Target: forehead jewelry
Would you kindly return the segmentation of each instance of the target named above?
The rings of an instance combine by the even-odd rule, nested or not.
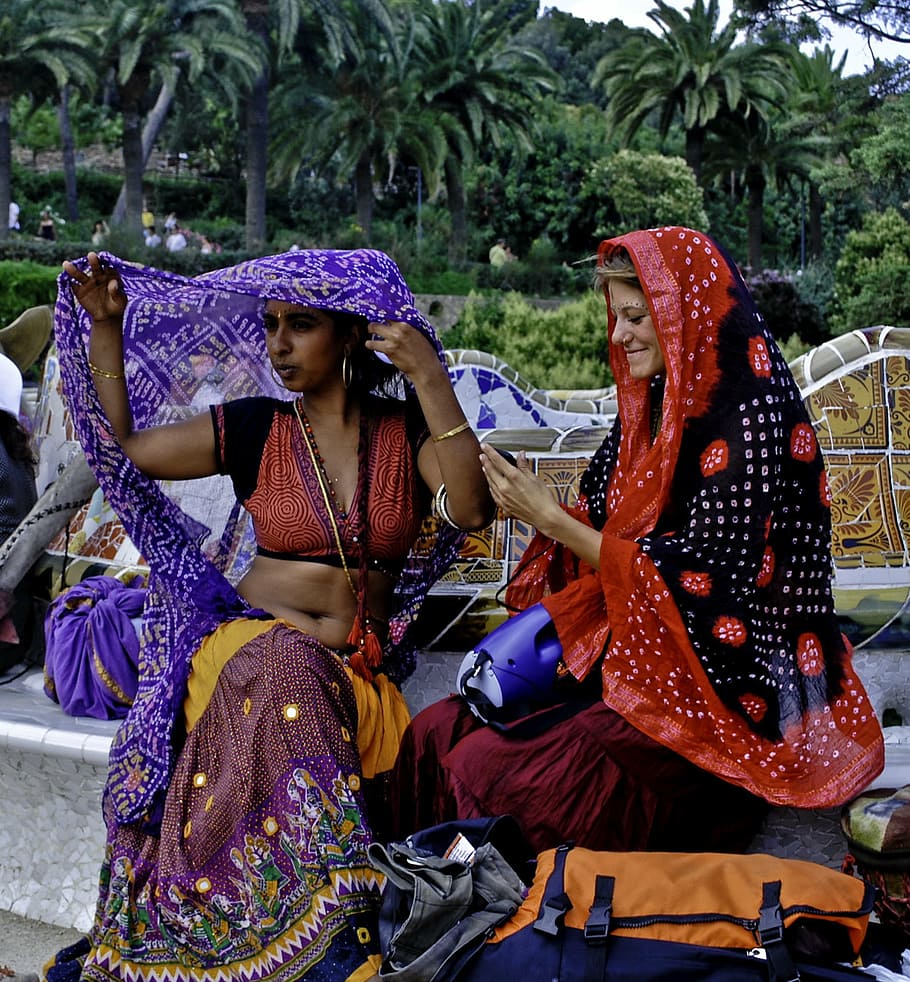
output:
[[[618,316],[624,310],[642,310],[646,312],[648,311],[648,305],[644,302],[632,300],[632,301],[623,302],[618,309],[614,306],[610,306],[614,316]]]

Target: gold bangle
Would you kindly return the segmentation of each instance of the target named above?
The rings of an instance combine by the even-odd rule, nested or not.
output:
[[[433,443],[439,443],[456,435],[470,428],[470,424],[468,421],[464,421],[463,423],[449,430],[442,434],[432,437]]]
[[[94,365],[91,360],[88,360],[88,366],[90,371],[93,375],[108,379],[117,380],[124,380],[126,377],[124,373],[113,373]]]

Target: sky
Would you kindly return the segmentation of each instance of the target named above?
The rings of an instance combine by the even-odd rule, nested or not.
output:
[[[658,29],[654,22],[647,17],[647,13],[657,5],[650,0],[549,0],[541,0],[540,9],[555,8],[589,21],[607,21],[617,17],[630,27],[646,27],[656,33]],[[829,42],[836,55],[835,62],[846,50],[847,56],[843,75],[861,74],[873,64],[868,45],[863,36],[841,27],[831,28],[833,34]],[[910,44],[901,44],[894,42],[872,41],[877,58],[894,58],[900,55],[910,58]],[[733,8],[731,0],[720,0],[720,26],[725,25]],[[691,0],[667,0],[670,5],[682,10],[691,5]],[[808,47],[824,45],[824,41]]]

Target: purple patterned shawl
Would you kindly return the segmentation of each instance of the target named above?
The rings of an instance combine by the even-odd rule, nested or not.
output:
[[[202,638],[224,621],[260,613],[252,610],[233,588],[249,555],[248,525],[235,502],[227,515],[190,514],[166,493],[168,487],[141,474],[119,448],[99,402],[87,360],[89,320],[73,298],[70,278],[64,273],[59,278],[54,327],[65,392],[79,440],[101,488],[151,569],[141,638],[139,687],[134,705],[118,731],[112,747],[107,791],[119,822],[131,822],[149,813],[166,790],[176,755],[172,732],[180,716],[190,661]],[[261,393],[287,399],[289,394],[271,378],[261,322],[266,298],[363,315],[373,322],[405,321],[426,335],[443,360],[442,348],[429,322],[420,314],[396,264],[381,251],[297,251],[250,261],[192,278],[132,264],[104,252],[101,259],[119,272],[129,301],[124,320],[125,367],[136,428],[176,421],[216,403]],[[413,671],[416,657],[410,631],[428,589],[455,558],[462,536],[447,527],[439,531],[430,554],[414,550],[399,581],[383,670],[399,683]]]

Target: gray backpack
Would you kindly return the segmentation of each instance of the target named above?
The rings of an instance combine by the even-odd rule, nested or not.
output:
[[[411,836],[407,841],[385,845],[376,842],[369,847],[370,862],[387,877],[380,914],[379,928],[383,959],[378,979],[399,982],[451,982],[481,949],[491,932],[515,913],[527,892],[526,885],[492,840],[500,841],[514,863],[529,857],[516,822],[507,818],[448,823]]]

